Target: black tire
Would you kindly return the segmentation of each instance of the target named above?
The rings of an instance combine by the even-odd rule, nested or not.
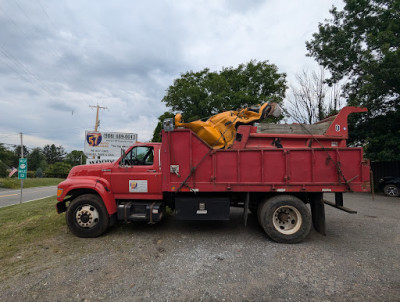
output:
[[[92,238],[97,237],[104,233],[108,227],[110,219],[106,208],[102,200],[97,195],[91,194],[85,194],[77,197],[71,202],[67,209],[66,216],[66,221],[69,228],[76,236],[84,238]]]
[[[269,238],[278,243],[287,243],[291,244],[300,242],[306,238],[310,231],[312,222],[311,215],[309,210],[303,201],[296,197],[291,195],[277,195],[266,200],[259,205],[258,212],[258,219],[260,224]]]
[[[393,184],[389,184],[385,186],[383,192],[384,190],[384,194],[390,197],[398,197],[400,194],[400,192],[399,187]]]

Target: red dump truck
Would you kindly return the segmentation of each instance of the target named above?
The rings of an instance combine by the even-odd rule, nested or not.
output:
[[[104,233],[116,220],[155,223],[161,221],[165,215],[166,207],[172,209],[175,218],[181,220],[228,220],[231,206],[244,208],[244,222],[249,212],[256,214],[260,224],[269,238],[277,242],[296,243],[306,238],[313,224],[319,233],[325,234],[325,214],[323,193],[335,193],[335,202],[328,204],[354,214],[355,212],[343,206],[343,192],[370,192],[370,173],[369,162],[363,158],[363,149],[347,147],[346,142],[348,135],[347,117],[351,113],[367,111],[365,108],[345,107],[335,116],[313,125],[293,124],[289,125],[265,124],[237,125],[233,143],[229,148],[215,149],[190,129],[174,127],[174,122],[166,121],[162,136],[162,143],[138,143],[129,148],[120,159],[112,163],[78,166],[71,170],[66,180],[59,184],[57,194],[57,213],[66,212],[67,226],[78,237],[95,237]]]

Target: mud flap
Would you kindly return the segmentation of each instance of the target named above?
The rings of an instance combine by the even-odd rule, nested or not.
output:
[[[66,212],[67,208],[66,206],[66,202],[64,201],[62,202],[57,202],[56,205],[56,209],[58,214],[65,212]]]
[[[310,193],[309,195],[310,207],[311,205],[312,219],[313,225],[316,231],[325,236],[326,235],[325,218],[325,211],[323,199],[323,193]]]

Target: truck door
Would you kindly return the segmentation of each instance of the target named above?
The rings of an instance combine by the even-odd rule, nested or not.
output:
[[[111,173],[111,188],[116,199],[162,199],[161,181],[160,158],[157,146],[135,146],[118,162],[113,166]]]

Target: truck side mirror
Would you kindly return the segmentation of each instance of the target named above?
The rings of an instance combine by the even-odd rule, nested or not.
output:
[[[121,147],[121,151],[120,149],[121,155],[121,159],[119,163],[119,166],[122,166],[124,161],[125,155],[126,157],[125,150],[125,149]]]

